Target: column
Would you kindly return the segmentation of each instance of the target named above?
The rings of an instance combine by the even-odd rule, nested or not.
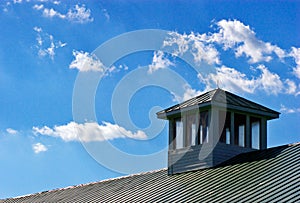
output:
[[[187,129],[187,115],[182,115],[183,129],[183,147],[187,147],[188,146],[188,142]]]
[[[232,112],[230,113],[231,117],[231,119],[230,126],[231,124],[230,129],[230,144],[233,145],[234,145],[235,130],[235,125],[234,112]]]
[[[260,149],[266,149],[267,147],[267,122],[266,118],[261,118],[260,138]]]
[[[214,145],[218,142],[220,138],[219,121],[219,109],[215,107],[212,107],[210,116],[211,114],[209,121],[209,142]]]
[[[250,116],[248,115],[246,115],[246,124],[245,129],[246,127],[245,138],[245,147],[251,148],[251,131]]]
[[[169,150],[171,150],[175,149],[175,132],[174,127],[175,129],[175,124],[174,119],[170,119],[172,120],[169,120]]]

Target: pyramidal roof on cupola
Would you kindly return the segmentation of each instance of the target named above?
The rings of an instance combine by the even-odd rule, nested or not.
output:
[[[205,107],[211,105],[222,107],[239,111],[250,112],[261,115],[265,116],[269,119],[278,118],[280,113],[261,105],[256,103],[234,94],[224,90],[219,88],[212,90],[183,102],[163,110],[157,113],[158,118],[166,119],[169,116],[171,116],[182,112],[191,110],[197,108]]]

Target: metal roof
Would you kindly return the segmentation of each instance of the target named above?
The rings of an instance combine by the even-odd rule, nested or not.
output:
[[[300,143],[287,145],[241,154],[233,158],[217,167],[168,176],[166,169],[139,174],[82,185],[67,188],[48,191],[17,198],[7,199],[0,202],[300,202]]]
[[[274,118],[278,118],[280,113],[256,103],[219,88],[205,93],[190,99],[181,103],[168,108],[157,113],[159,118],[165,118],[169,115],[179,113],[182,111],[203,107],[213,104],[218,105],[232,109],[236,109],[242,111],[251,111],[257,114],[265,115],[270,119]]]

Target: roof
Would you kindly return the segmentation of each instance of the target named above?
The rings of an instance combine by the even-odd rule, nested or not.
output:
[[[183,111],[207,106],[212,104],[217,105],[228,108],[235,109],[242,111],[250,111],[257,114],[265,115],[269,119],[278,118],[280,113],[256,103],[219,88],[205,93],[190,99],[181,103],[168,108],[157,113],[158,117],[161,118],[166,119],[168,115],[171,115],[179,113]]]
[[[82,185],[38,193],[17,198],[2,200],[1,202],[107,202],[300,202],[300,143],[295,144],[287,145],[241,154],[227,161],[221,165],[215,168],[205,169],[168,176],[166,169],[139,174]]]

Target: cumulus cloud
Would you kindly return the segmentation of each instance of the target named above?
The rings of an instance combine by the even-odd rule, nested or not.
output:
[[[205,78],[203,75],[199,74],[198,76],[201,82],[202,82],[206,85],[206,89],[212,89],[218,85],[216,84],[220,84],[221,87],[228,90],[239,92],[244,92],[253,93],[253,92],[257,86],[254,79],[248,79],[246,75],[247,74],[242,73],[235,69],[224,66],[223,66],[219,68],[216,68],[216,73],[209,73]]]
[[[271,54],[275,53],[281,60],[285,55],[285,51],[280,48],[279,47],[268,42],[264,42],[260,40],[256,37],[256,33],[248,26],[245,25],[241,22],[237,20],[222,20],[216,23],[219,29],[219,33],[215,33],[208,37],[211,42],[215,42],[219,44],[223,44],[223,47],[226,51],[229,47],[235,50],[235,55],[238,57],[244,55],[250,58],[249,63],[255,63],[264,61],[269,62],[272,58]]]
[[[295,91],[297,91],[297,87],[294,81],[290,80],[291,79],[287,79],[285,80],[286,88],[286,93],[289,94],[295,94],[295,92],[297,96],[298,93]]]
[[[215,73],[210,73],[207,75],[198,75],[199,79],[206,85],[206,90],[219,86],[230,91],[253,93],[257,90],[261,90],[274,95],[281,93],[286,94],[292,94],[296,96],[300,93],[299,88],[296,83],[292,78],[281,78],[277,73],[273,72],[263,64],[269,62],[275,58],[279,59],[281,62],[285,63],[285,59],[289,58],[293,58],[296,65],[293,69],[293,74],[300,79],[300,48],[292,47],[290,53],[269,42],[265,42],[259,39],[253,29],[249,26],[237,20],[221,20],[214,24],[218,27],[214,32],[201,34],[198,33],[182,34],[175,32],[170,32],[168,36],[163,43],[163,47],[167,48],[171,47],[173,50],[172,54],[176,56],[181,56],[185,54],[192,54],[195,63],[200,62],[205,62],[210,65],[214,65]],[[234,51],[234,56],[239,57],[244,56],[249,59],[247,63],[259,63],[255,69],[261,74],[248,75],[247,70],[230,68],[221,61],[222,54],[229,50]]]
[[[271,94],[277,94],[283,92],[284,88],[283,82],[281,80],[279,75],[275,73],[270,72],[265,66],[261,65],[260,64],[257,68],[262,72],[259,78],[254,81],[258,84],[258,88],[259,88],[265,91],[266,93]]]
[[[43,17],[53,18],[54,17],[58,17],[62,19],[65,19],[66,17],[67,16],[60,13],[52,8],[48,9],[49,8],[44,8],[43,13]]]
[[[42,10],[42,13],[43,17],[49,18],[53,18],[56,17],[61,19],[65,19],[71,22],[78,23],[82,23],[80,24],[91,22],[94,20],[91,16],[91,10],[89,9],[83,4],[82,5],[76,4],[74,7],[69,9],[67,13],[62,13],[53,8],[45,8],[44,5],[35,5],[32,7],[36,10]],[[56,5],[57,5],[61,2],[57,1],[52,2]]]
[[[73,55],[75,58],[71,63],[69,66],[70,69],[77,69],[81,72],[93,71],[98,72],[103,72],[107,70],[107,66],[106,68],[99,59],[94,55],[87,53],[89,52],[78,51],[74,50],[73,53]]]
[[[163,42],[163,46],[166,47],[174,47],[174,50],[172,54],[176,56],[180,56],[188,52],[192,54],[196,63],[202,62],[202,61],[207,63],[210,64],[220,64],[219,53],[215,47],[207,41],[205,35],[197,34],[192,33],[188,35],[186,34],[180,34],[176,32],[169,32],[169,37]]]
[[[37,127],[33,127],[33,133],[36,134],[45,135],[54,137],[58,137],[67,142],[73,141],[92,142],[100,142],[106,140],[110,140],[120,138],[146,139],[147,138],[146,134],[142,131],[138,130],[137,132],[132,132],[116,124],[112,124],[107,122],[103,122],[101,126],[95,122],[88,122],[81,124],[75,122],[71,122],[65,125],[55,126],[52,129],[47,126],[41,127],[42,128]]]
[[[32,145],[32,148],[35,154],[39,154],[39,153],[47,151],[48,149],[46,146],[40,143],[36,143]]]
[[[150,74],[155,71],[159,69],[161,69],[166,68],[170,66],[174,66],[174,62],[173,64],[169,59],[165,57],[163,52],[161,51],[155,51],[154,54],[152,61],[152,65],[151,63],[149,66],[148,74],[149,72]]]
[[[180,34],[176,32],[170,32],[168,38],[164,42],[163,46],[175,46],[176,50],[172,53],[177,56],[189,52],[193,54],[195,62],[203,61],[209,64],[220,64],[220,54],[216,48],[216,47],[221,45],[224,50],[231,49],[235,51],[235,56],[240,57],[244,55],[249,58],[249,63],[268,62],[273,59],[273,55],[275,55],[281,60],[287,57],[287,53],[279,47],[268,42],[264,42],[256,37],[256,33],[248,26],[237,20],[221,20],[216,23],[217,27],[217,32],[206,34],[193,33],[187,34]]]
[[[18,131],[11,128],[8,128],[6,129],[7,133],[8,133],[12,135],[14,135],[18,133]]]
[[[263,65],[259,65],[256,69],[260,71],[260,76],[248,78],[247,75],[233,68],[228,67],[224,66],[216,68],[216,73],[210,73],[205,77],[200,74],[198,76],[201,81],[206,85],[206,89],[212,89],[218,85],[219,83],[221,87],[228,90],[243,93],[241,92],[253,93],[257,90],[261,90],[267,93],[267,94],[271,94],[276,95],[280,93],[294,94],[296,91],[296,85],[293,81],[289,80],[282,81],[279,75],[271,72],[268,68]]]
[[[49,34],[48,33],[43,31],[43,29],[39,27],[34,27],[33,29],[37,34],[36,40],[37,44],[35,47],[38,49],[38,53],[39,57],[43,57],[47,56],[53,60],[56,53],[56,49],[61,48],[67,45],[67,44],[60,41],[54,39],[53,35]]]

